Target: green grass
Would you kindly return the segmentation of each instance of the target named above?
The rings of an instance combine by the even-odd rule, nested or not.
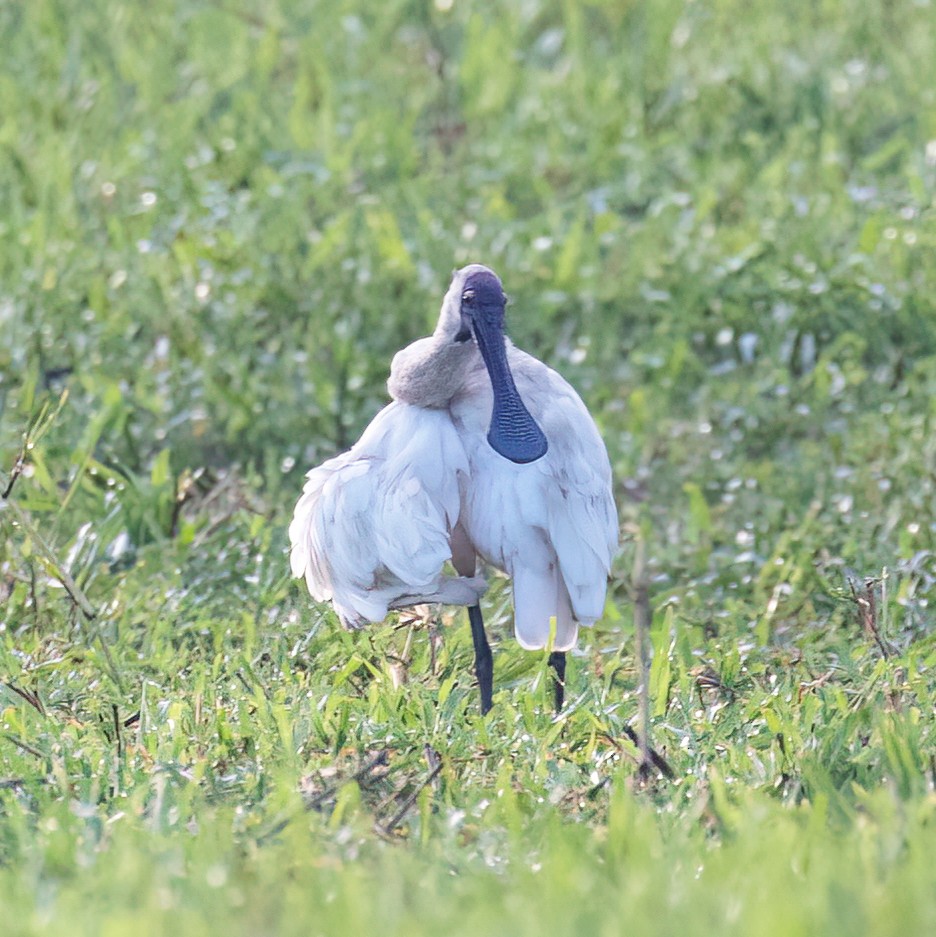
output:
[[[931,605],[936,599],[936,43],[932,3],[646,3],[168,2],[0,3],[0,495],[0,613],[0,899],[4,934],[523,934],[928,935],[936,932],[936,646]],[[495,578],[484,606],[495,643],[495,710],[479,718],[468,624],[457,610],[348,635],[287,576],[285,528],[306,468],[351,443],[381,405],[391,354],[431,328],[451,267],[472,259],[493,265],[511,294],[510,329],[518,344],[560,369],[584,394],[609,444],[624,535],[604,618],[570,662],[567,711],[553,718],[545,660],[512,642],[508,588]],[[653,609],[652,734],[677,776],[641,785],[627,732],[637,715],[632,577],[637,546],[646,551]]]

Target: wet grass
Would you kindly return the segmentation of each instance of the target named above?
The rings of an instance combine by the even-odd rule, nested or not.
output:
[[[259,3],[248,10],[214,3],[58,3],[0,4],[0,335],[0,896],[5,933],[452,934],[931,934],[936,930],[933,561],[936,494],[936,55],[931,4],[535,4]],[[484,606],[495,642],[495,710],[479,718],[467,621],[456,611],[348,635],[287,576],[284,531],[306,467],[351,443],[382,402],[391,354],[431,327],[451,267],[473,259],[490,263],[506,280],[514,340],[564,372],[588,400],[612,453],[624,538],[604,618],[570,662],[567,711],[553,719],[545,658],[521,651],[510,638],[509,591],[496,579]],[[644,550],[652,609],[652,732],[676,779],[641,782],[629,730],[637,716],[632,569]]]

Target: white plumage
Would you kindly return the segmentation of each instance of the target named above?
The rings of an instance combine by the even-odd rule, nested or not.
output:
[[[502,337],[504,299],[499,280],[487,267],[472,265],[455,272],[434,334],[409,346],[394,356],[388,387],[394,400],[375,417],[353,449],[310,471],[289,529],[292,574],[305,577],[312,598],[331,601],[346,628],[383,620],[390,608],[426,602],[475,606],[485,587],[475,568],[475,555],[512,577],[516,638],[525,649],[540,649],[549,646],[552,620],[556,620],[551,647],[561,682],[564,672],[564,652],[575,646],[579,624],[591,624],[602,615],[609,567],[619,539],[609,460],[598,430],[579,396],[561,376]],[[486,709],[482,653],[487,648],[478,608],[471,608],[483,709]],[[459,576],[445,575],[443,566],[451,559]]]
[[[576,644],[578,622],[590,625],[602,615],[611,560],[617,545],[617,518],[611,494],[611,471],[605,447],[586,408],[571,386],[552,369],[508,344],[508,359],[519,394],[550,444],[545,456],[526,464],[517,464],[496,453],[486,438],[492,405],[491,382],[482,364],[472,369],[462,390],[450,403],[452,418],[468,457],[469,480],[462,490],[461,520],[471,544],[486,562],[508,573],[513,583],[516,638],[525,649],[542,649],[548,644],[551,617],[557,618],[553,650],[569,650]]]
[[[485,589],[484,579],[443,576],[443,565],[451,558],[450,535],[460,513],[459,477],[469,471],[464,449],[447,413],[393,402],[378,414],[352,449],[310,471],[289,528],[292,574],[305,577],[311,596],[318,601],[331,600],[343,624],[351,629],[386,618],[389,609],[427,602],[467,605],[476,602]]]

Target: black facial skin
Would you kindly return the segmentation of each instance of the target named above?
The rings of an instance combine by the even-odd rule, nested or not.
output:
[[[503,327],[506,298],[499,280],[495,275],[485,272],[478,272],[470,275],[465,281],[461,299],[461,327],[453,340],[459,344],[471,339],[473,332],[473,320],[480,324],[499,328]]]
[[[487,438],[490,445],[500,455],[517,464],[533,462],[542,457],[549,447],[546,437],[527,409],[517,390],[510,370],[503,332],[506,298],[499,280],[489,272],[472,273],[466,280],[461,299],[461,315],[462,327],[456,337],[457,342],[465,331],[474,336],[491,379],[494,395],[493,410]]]

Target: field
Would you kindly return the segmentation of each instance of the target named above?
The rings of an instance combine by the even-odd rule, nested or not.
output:
[[[0,926],[7,937],[34,935],[694,935],[932,935],[936,930],[936,306],[936,35],[933,2],[708,0],[463,2],[116,0],[0,2]],[[495,651],[495,709],[480,718],[465,611],[435,609],[349,635],[288,576],[285,530],[306,469],[351,444],[381,406],[392,353],[432,328],[451,268],[472,260],[494,266],[510,294],[509,332],[519,345],[560,370],[590,405],[610,451],[623,534],[604,617],[570,661],[566,710],[554,717],[546,661],[513,642],[509,585],[494,573],[484,606]],[[633,598],[643,580],[652,604],[651,733],[675,777],[642,777],[630,733],[639,723]]]

